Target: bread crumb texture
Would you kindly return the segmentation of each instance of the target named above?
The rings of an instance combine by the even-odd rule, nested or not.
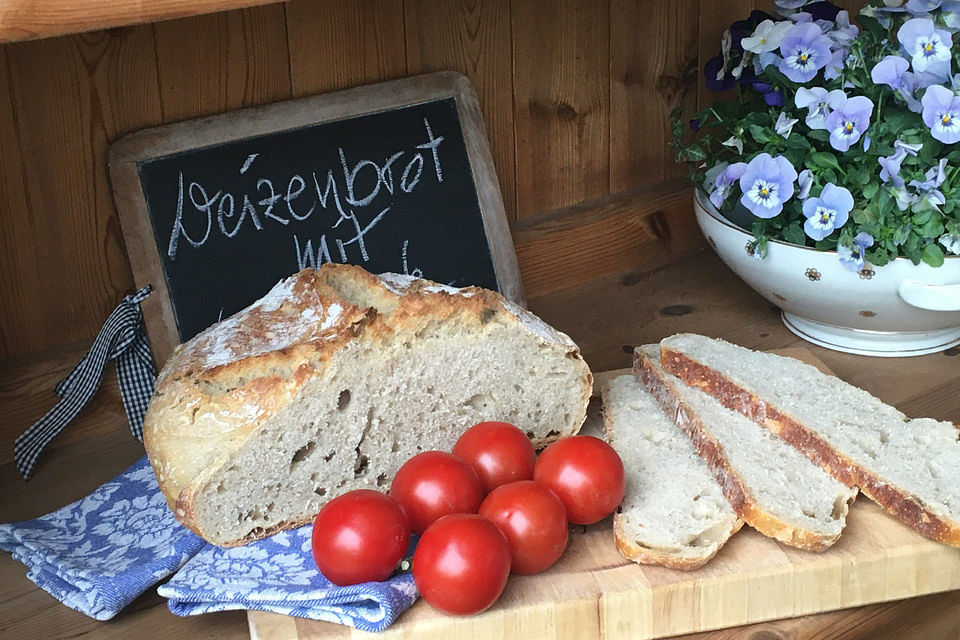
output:
[[[423,449],[449,449],[467,427],[484,420],[505,420],[522,428],[538,447],[580,430],[593,382],[590,372],[573,340],[497,293],[474,287],[459,289],[399,274],[372,275],[359,267],[329,263],[317,270],[307,269],[284,280],[251,306],[216,324],[178,348],[161,372],[145,420],[144,443],[168,504],[184,524],[209,541],[226,546],[242,544],[310,521],[326,501],[353,488],[386,488],[402,462]]]

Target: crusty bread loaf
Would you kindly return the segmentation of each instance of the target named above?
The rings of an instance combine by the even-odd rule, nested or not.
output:
[[[280,282],[262,300],[199,334],[176,351],[160,374],[145,420],[145,445],[162,490],[179,520],[206,540],[222,546],[239,545],[310,521],[324,503],[344,491],[362,487],[387,487],[400,464],[419,451],[450,448],[465,428],[484,420],[505,420],[520,426],[538,447],[578,431],[584,417],[593,379],[574,342],[496,293],[478,288],[457,289],[397,274],[372,275],[358,267],[328,264],[317,270],[306,270]]]
[[[750,419],[721,405],[717,400],[695,387],[688,386],[661,367],[659,345],[646,345],[635,350],[635,372],[666,412],[689,437],[719,483],[727,499],[742,519],[763,534],[786,544],[811,551],[823,551],[839,539],[846,522],[846,514],[858,491],[846,487],[809,460],[796,449]]]
[[[693,570],[707,562],[742,524],[725,498],[719,486],[688,440],[661,409],[645,387],[632,374],[613,378],[602,391],[605,437],[621,456],[626,473],[626,495],[614,518],[615,544],[622,555],[639,563],[663,565],[674,569]]]
[[[661,361],[665,369],[719,399],[726,407],[739,411],[777,434],[846,485],[855,486],[887,511],[925,536],[960,548],[960,434],[954,424],[928,419],[911,419],[866,392],[795,359],[747,349],[724,341],[691,334],[679,334],[661,341]]]

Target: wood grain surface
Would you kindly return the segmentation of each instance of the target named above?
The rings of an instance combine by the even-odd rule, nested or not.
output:
[[[91,338],[120,298],[135,288],[104,166],[107,145],[124,134],[154,125],[437,70],[454,70],[465,74],[477,88],[506,210],[511,220],[543,215],[612,193],[652,187],[684,173],[670,158],[665,117],[688,93],[691,107],[700,57],[718,48],[721,23],[732,21],[745,6],[708,0],[369,0],[293,0],[282,3],[0,46],[0,247],[0,361]],[[141,12],[133,21],[151,20],[174,6],[189,14],[222,7],[261,4],[259,0],[51,1],[11,0],[4,4],[0,24],[31,12],[41,22],[44,11],[64,18],[87,8],[106,14],[126,6]],[[612,259],[592,271],[590,260],[568,265],[569,253],[550,252],[546,245],[532,267],[530,295],[556,290],[556,282],[583,282],[610,271]],[[592,226],[586,234],[620,238],[615,260],[656,251],[641,233],[620,234],[622,218],[609,218],[610,228]],[[677,224],[676,233],[695,243],[699,235],[692,224]],[[710,12],[709,35],[699,32],[702,12]],[[94,28],[78,21],[70,30]],[[640,268],[628,260],[622,268]],[[559,280],[543,277],[552,270]]]
[[[803,346],[844,379],[864,388],[911,415],[960,421],[960,350],[914,358],[878,360],[834,352],[804,343],[783,327],[776,310],[734,277],[710,251],[700,251],[648,274],[634,272],[607,276],[597,281],[531,300],[531,309],[578,341],[590,366],[597,371],[629,366],[632,347],[680,331],[697,331],[766,350]],[[58,370],[70,368],[82,345],[10,361],[0,377],[0,417],[7,454],[0,468],[0,522],[36,517],[80,497],[121,471],[143,453],[141,445],[130,436],[115,401],[94,405],[62,437],[40,461],[35,477],[28,483],[22,482],[10,457],[11,440],[18,430],[14,422],[35,420],[55,399],[51,390]],[[61,605],[26,579],[24,567],[0,552],[0,637],[18,640],[83,638],[137,638],[143,640],[247,639],[248,633],[243,612],[230,612],[185,619],[173,617],[152,590],[109,623],[98,623]],[[689,636],[696,640],[954,640],[960,636],[960,590],[942,594]],[[536,631],[525,634],[531,638],[540,637]]]

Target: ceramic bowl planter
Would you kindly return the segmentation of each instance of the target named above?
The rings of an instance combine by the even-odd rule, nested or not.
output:
[[[878,269],[869,265],[858,273],[843,267],[834,251],[822,251],[781,241],[769,241],[767,257],[760,261],[752,256],[753,235],[721,215],[699,190],[694,203],[698,223],[709,243],[723,261],[744,281],[782,311],[782,320],[789,330],[810,342],[835,350],[864,355],[895,357],[918,355],[940,351],[960,343],[960,256],[947,257],[942,267],[934,268],[924,264],[916,265],[904,258],[899,258]]]

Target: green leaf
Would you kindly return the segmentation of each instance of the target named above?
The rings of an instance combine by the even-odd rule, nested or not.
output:
[[[936,238],[944,233],[944,227],[942,223],[939,219],[935,218],[927,222],[920,230],[921,236],[928,239],[931,238]]]
[[[829,137],[829,133],[824,130],[816,129],[818,130],[812,130],[807,133],[808,138],[822,142],[828,141]]]
[[[791,243],[801,245],[805,245],[806,235],[801,225],[800,221],[794,221],[784,228],[782,233],[785,240]]]
[[[867,200],[872,200],[876,195],[879,189],[879,185],[875,182],[869,182],[863,186],[862,191],[863,198]]]
[[[833,153],[820,151],[811,154],[810,159],[817,167],[826,168],[832,168],[840,172],[840,167],[835,155]]]
[[[921,255],[923,262],[924,262],[933,267],[940,267],[944,262],[944,253],[940,246],[935,243],[929,243],[924,246]]]

